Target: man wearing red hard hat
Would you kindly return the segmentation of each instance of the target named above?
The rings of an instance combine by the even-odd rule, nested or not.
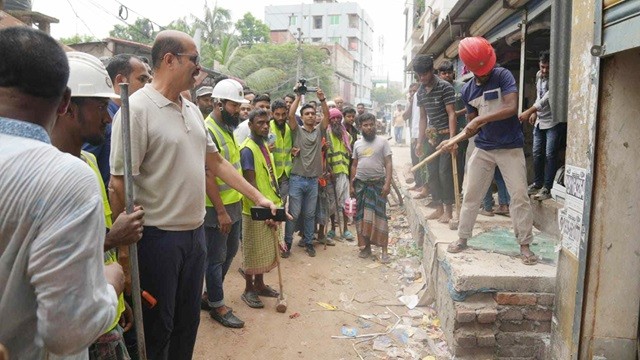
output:
[[[459,45],[459,55],[464,64],[476,76],[461,89],[462,99],[466,105],[468,124],[463,131],[467,138],[477,134],[475,141],[476,148],[469,159],[467,176],[468,184],[463,201],[458,232],[459,239],[448,246],[448,252],[459,252],[467,248],[467,240],[472,236],[472,232],[481,202],[493,178],[496,165],[501,171],[511,198],[510,211],[514,229],[520,249],[522,263],[533,266],[539,260],[529,247],[532,240],[532,229],[533,221],[531,207],[527,193],[527,183],[525,161],[523,149],[524,137],[517,115],[518,105],[518,92],[515,80],[510,71],[496,65],[496,54],[491,44],[483,37],[469,37],[462,40]],[[452,141],[445,141],[441,146],[447,151],[456,145]]]

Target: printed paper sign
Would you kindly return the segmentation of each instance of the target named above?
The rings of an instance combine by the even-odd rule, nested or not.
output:
[[[583,213],[584,202],[586,189],[587,171],[588,170],[569,165],[565,165],[565,171],[564,182],[566,190],[565,206],[571,208],[579,213]]]
[[[558,222],[562,239],[562,247],[569,251],[577,258],[579,253],[580,246],[583,237],[582,224],[582,214],[570,208],[564,208],[559,210],[558,215]]]

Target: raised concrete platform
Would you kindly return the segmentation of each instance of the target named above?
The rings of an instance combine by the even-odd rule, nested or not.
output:
[[[488,217],[479,215],[474,230],[474,236],[469,241],[470,249],[457,254],[447,253],[446,246],[457,239],[457,231],[449,230],[448,225],[424,219],[433,210],[426,207],[426,200],[414,200],[406,189],[403,173],[397,171],[398,184],[403,187],[408,219],[414,238],[423,245],[423,263],[428,287],[421,301],[422,306],[434,303],[443,323],[442,327],[452,352],[459,359],[543,359],[548,342],[555,287],[557,237],[535,230],[532,250],[542,257],[541,262],[534,266],[524,265],[517,256],[519,248],[511,230],[511,219],[503,216]],[[553,214],[555,219],[555,201],[550,200],[533,205],[543,207],[549,211],[540,221],[544,223]],[[549,226],[552,230],[556,220]]]

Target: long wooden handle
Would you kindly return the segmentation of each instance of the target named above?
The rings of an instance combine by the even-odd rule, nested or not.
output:
[[[444,151],[441,149],[439,149],[426,158],[421,161],[410,169],[414,172],[422,167],[432,161],[440,155]],[[466,139],[473,135],[469,133],[464,129],[462,131],[449,140],[449,144],[456,144]]]
[[[273,236],[276,255],[276,262],[279,282],[280,298],[283,298],[283,284],[281,272],[280,259],[280,250],[278,244],[279,244],[279,240],[277,234],[277,230],[272,228],[272,232]]]
[[[457,153],[457,152],[458,151],[456,151],[452,153],[452,165],[454,192],[455,199],[456,213],[459,220],[460,214],[460,191],[458,177]]]

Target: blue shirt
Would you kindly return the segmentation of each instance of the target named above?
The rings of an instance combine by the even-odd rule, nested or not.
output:
[[[502,99],[505,95],[518,92],[515,79],[509,70],[499,67],[495,67],[492,71],[489,78],[485,84],[481,85],[477,85],[474,79],[467,82],[463,87],[461,91],[461,97],[466,107],[468,115],[474,113],[478,115],[483,115],[495,112],[502,104]],[[481,128],[475,139],[475,143],[477,147],[484,150],[505,149],[520,148],[524,146],[524,138],[521,125],[516,115],[501,120],[487,123]]]
[[[86,143],[83,145],[83,149],[95,155],[102,179],[106,187],[108,187],[110,176],[109,160],[111,149],[111,136],[112,128],[111,124],[107,124],[105,131],[105,141],[101,144],[96,146]],[[108,106],[108,112],[112,119],[114,118],[120,107],[117,104],[110,100]]]

